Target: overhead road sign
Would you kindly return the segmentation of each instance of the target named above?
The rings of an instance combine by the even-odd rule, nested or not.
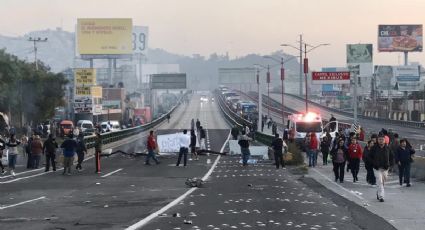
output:
[[[151,75],[151,89],[186,89],[187,87],[187,82],[186,73],[176,73],[172,74],[155,74]]]

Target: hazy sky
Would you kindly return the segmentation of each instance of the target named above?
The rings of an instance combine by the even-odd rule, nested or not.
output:
[[[206,56],[215,52],[223,55],[227,50],[232,57],[253,53],[266,54],[279,49],[281,43],[291,43],[295,45],[298,35],[302,33],[306,41],[311,44],[332,43],[327,47],[321,47],[309,54],[310,65],[315,68],[326,66],[345,66],[346,43],[374,43],[374,64],[396,64],[403,61],[403,55],[399,53],[377,53],[377,24],[425,24],[425,0],[0,0],[0,34],[13,36],[22,35],[29,31],[63,26],[64,30],[73,31],[77,18],[89,17],[108,18],[119,17],[133,19],[133,24],[149,26],[150,32],[149,39],[151,48],[162,48],[171,52],[189,55],[196,53]],[[425,63],[425,53],[411,53],[410,60]],[[291,54],[297,54],[296,50],[286,47],[284,51]]]

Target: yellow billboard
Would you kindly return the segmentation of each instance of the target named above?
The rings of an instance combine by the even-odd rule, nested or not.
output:
[[[89,86],[75,86],[75,97],[88,96],[92,97],[91,96],[91,87]]]
[[[100,86],[92,86],[91,89],[91,93],[92,97],[97,98],[102,98],[102,87]]]
[[[75,85],[96,85],[96,69],[90,68],[81,68],[79,69],[75,69],[74,72]]]
[[[77,24],[77,41],[78,51],[80,55],[99,55],[132,54],[132,19],[86,19],[78,19]]]

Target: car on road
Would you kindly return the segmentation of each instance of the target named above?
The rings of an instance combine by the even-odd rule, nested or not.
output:
[[[79,120],[76,127],[86,136],[87,135],[93,135],[95,131],[94,126],[92,122],[93,121],[87,120]]]
[[[68,135],[72,133],[73,133],[74,127],[74,125],[72,121],[68,120],[64,120],[60,122],[60,135],[63,137]]]
[[[201,95],[200,100],[202,102],[208,102],[209,100],[207,95]]]
[[[121,129],[120,124],[118,121],[111,120],[113,121],[108,121],[102,122],[100,126],[101,126],[102,133],[108,132],[112,132],[117,131]]]

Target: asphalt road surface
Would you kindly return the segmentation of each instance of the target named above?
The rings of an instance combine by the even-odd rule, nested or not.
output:
[[[217,166],[211,176],[211,180],[202,188],[197,190],[174,207],[161,215],[143,228],[149,230],[192,229],[302,229],[395,229],[383,219],[377,216],[360,206],[337,195],[311,179],[289,173],[289,169],[282,169],[276,170],[274,165],[269,162],[264,162],[246,167],[240,166],[238,158],[226,156],[221,158]]]

